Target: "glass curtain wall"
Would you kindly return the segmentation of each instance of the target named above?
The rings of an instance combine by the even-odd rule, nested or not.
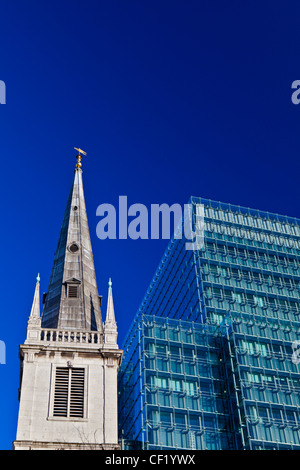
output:
[[[124,359],[120,374],[120,393],[121,425],[124,438],[147,448],[226,449],[300,449],[300,403],[299,399],[300,375],[297,352],[300,347],[300,232],[298,219],[192,197],[189,201],[193,208],[193,225],[198,224],[196,206],[204,207],[204,242],[200,249],[187,250],[185,238],[171,240],[146,294],[124,344]],[[208,389],[213,403],[210,417],[200,401]],[[215,393],[221,383],[222,406]],[[192,330],[189,343],[181,338]],[[177,322],[177,336],[170,322]],[[203,378],[205,368],[209,369],[209,377]],[[201,350],[198,337],[204,344]],[[216,363],[212,363],[213,352]],[[150,322],[154,327],[145,326]]]

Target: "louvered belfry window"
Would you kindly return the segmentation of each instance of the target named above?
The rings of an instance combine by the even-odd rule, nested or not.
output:
[[[78,286],[76,285],[69,285],[68,288],[68,298],[78,298]]]
[[[61,368],[59,367],[56,369],[55,382],[53,416],[59,417],[82,418],[84,417],[84,392],[85,368]]]

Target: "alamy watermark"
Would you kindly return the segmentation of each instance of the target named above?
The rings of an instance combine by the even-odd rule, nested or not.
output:
[[[4,341],[1,341],[0,339],[0,364],[6,364],[6,347]]]
[[[300,363],[300,340],[295,340],[294,342],[293,340],[292,347],[293,352],[292,355],[292,362],[297,365],[298,364]]]
[[[151,204],[150,213],[144,204],[136,203],[128,206],[127,196],[120,196],[119,200],[118,215],[116,208],[111,204],[103,204],[99,205],[96,211],[96,215],[101,217],[101,220],[97,223],[96,232],[98,238],[102,240],[109,239],[130,239],[134,240],[141,239],[170,239],[172,235],[171,227],[174,226],[174,239],[181,239],[184,237],[186,241],[185,246],[186,250],[198,250],[203,247],[204,239],[204,204],[184,204],[183,211],[180,204],[175,203],[170,206],[166,203],[160,204]]]
[[[6,86],[4,81],[0,80],[0,104],[6,104]]]

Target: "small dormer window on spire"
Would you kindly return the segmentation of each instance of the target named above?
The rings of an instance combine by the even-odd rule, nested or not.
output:
[[[65,284],[66,290],[66,297],[70,299],[74,299],[79,298],[79,292],[81,281],[75,278],[71,278],[71,279],[66,280],[64,284]]]
[[[78,298],[78,285],[70,285],[72,284],[68,285],[68,298]]]

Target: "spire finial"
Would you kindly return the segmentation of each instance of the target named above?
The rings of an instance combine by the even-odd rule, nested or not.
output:
[[[110,277],[109,279],[108,286],[111,287],[112,287],[112,282]]]
[[[39,282],[40,284],[40,275],[39,272],[37,277],[36,279],[38,285]]]
[[[82,155],[85,155],[86,157],[87,153],[86,152],[79,148],[75,148],[74,146],[74,149],[78,151],[78,155],[76,156],[77,160],[76,168],[79,169],[80,169],[82,165],[81,163]]]

